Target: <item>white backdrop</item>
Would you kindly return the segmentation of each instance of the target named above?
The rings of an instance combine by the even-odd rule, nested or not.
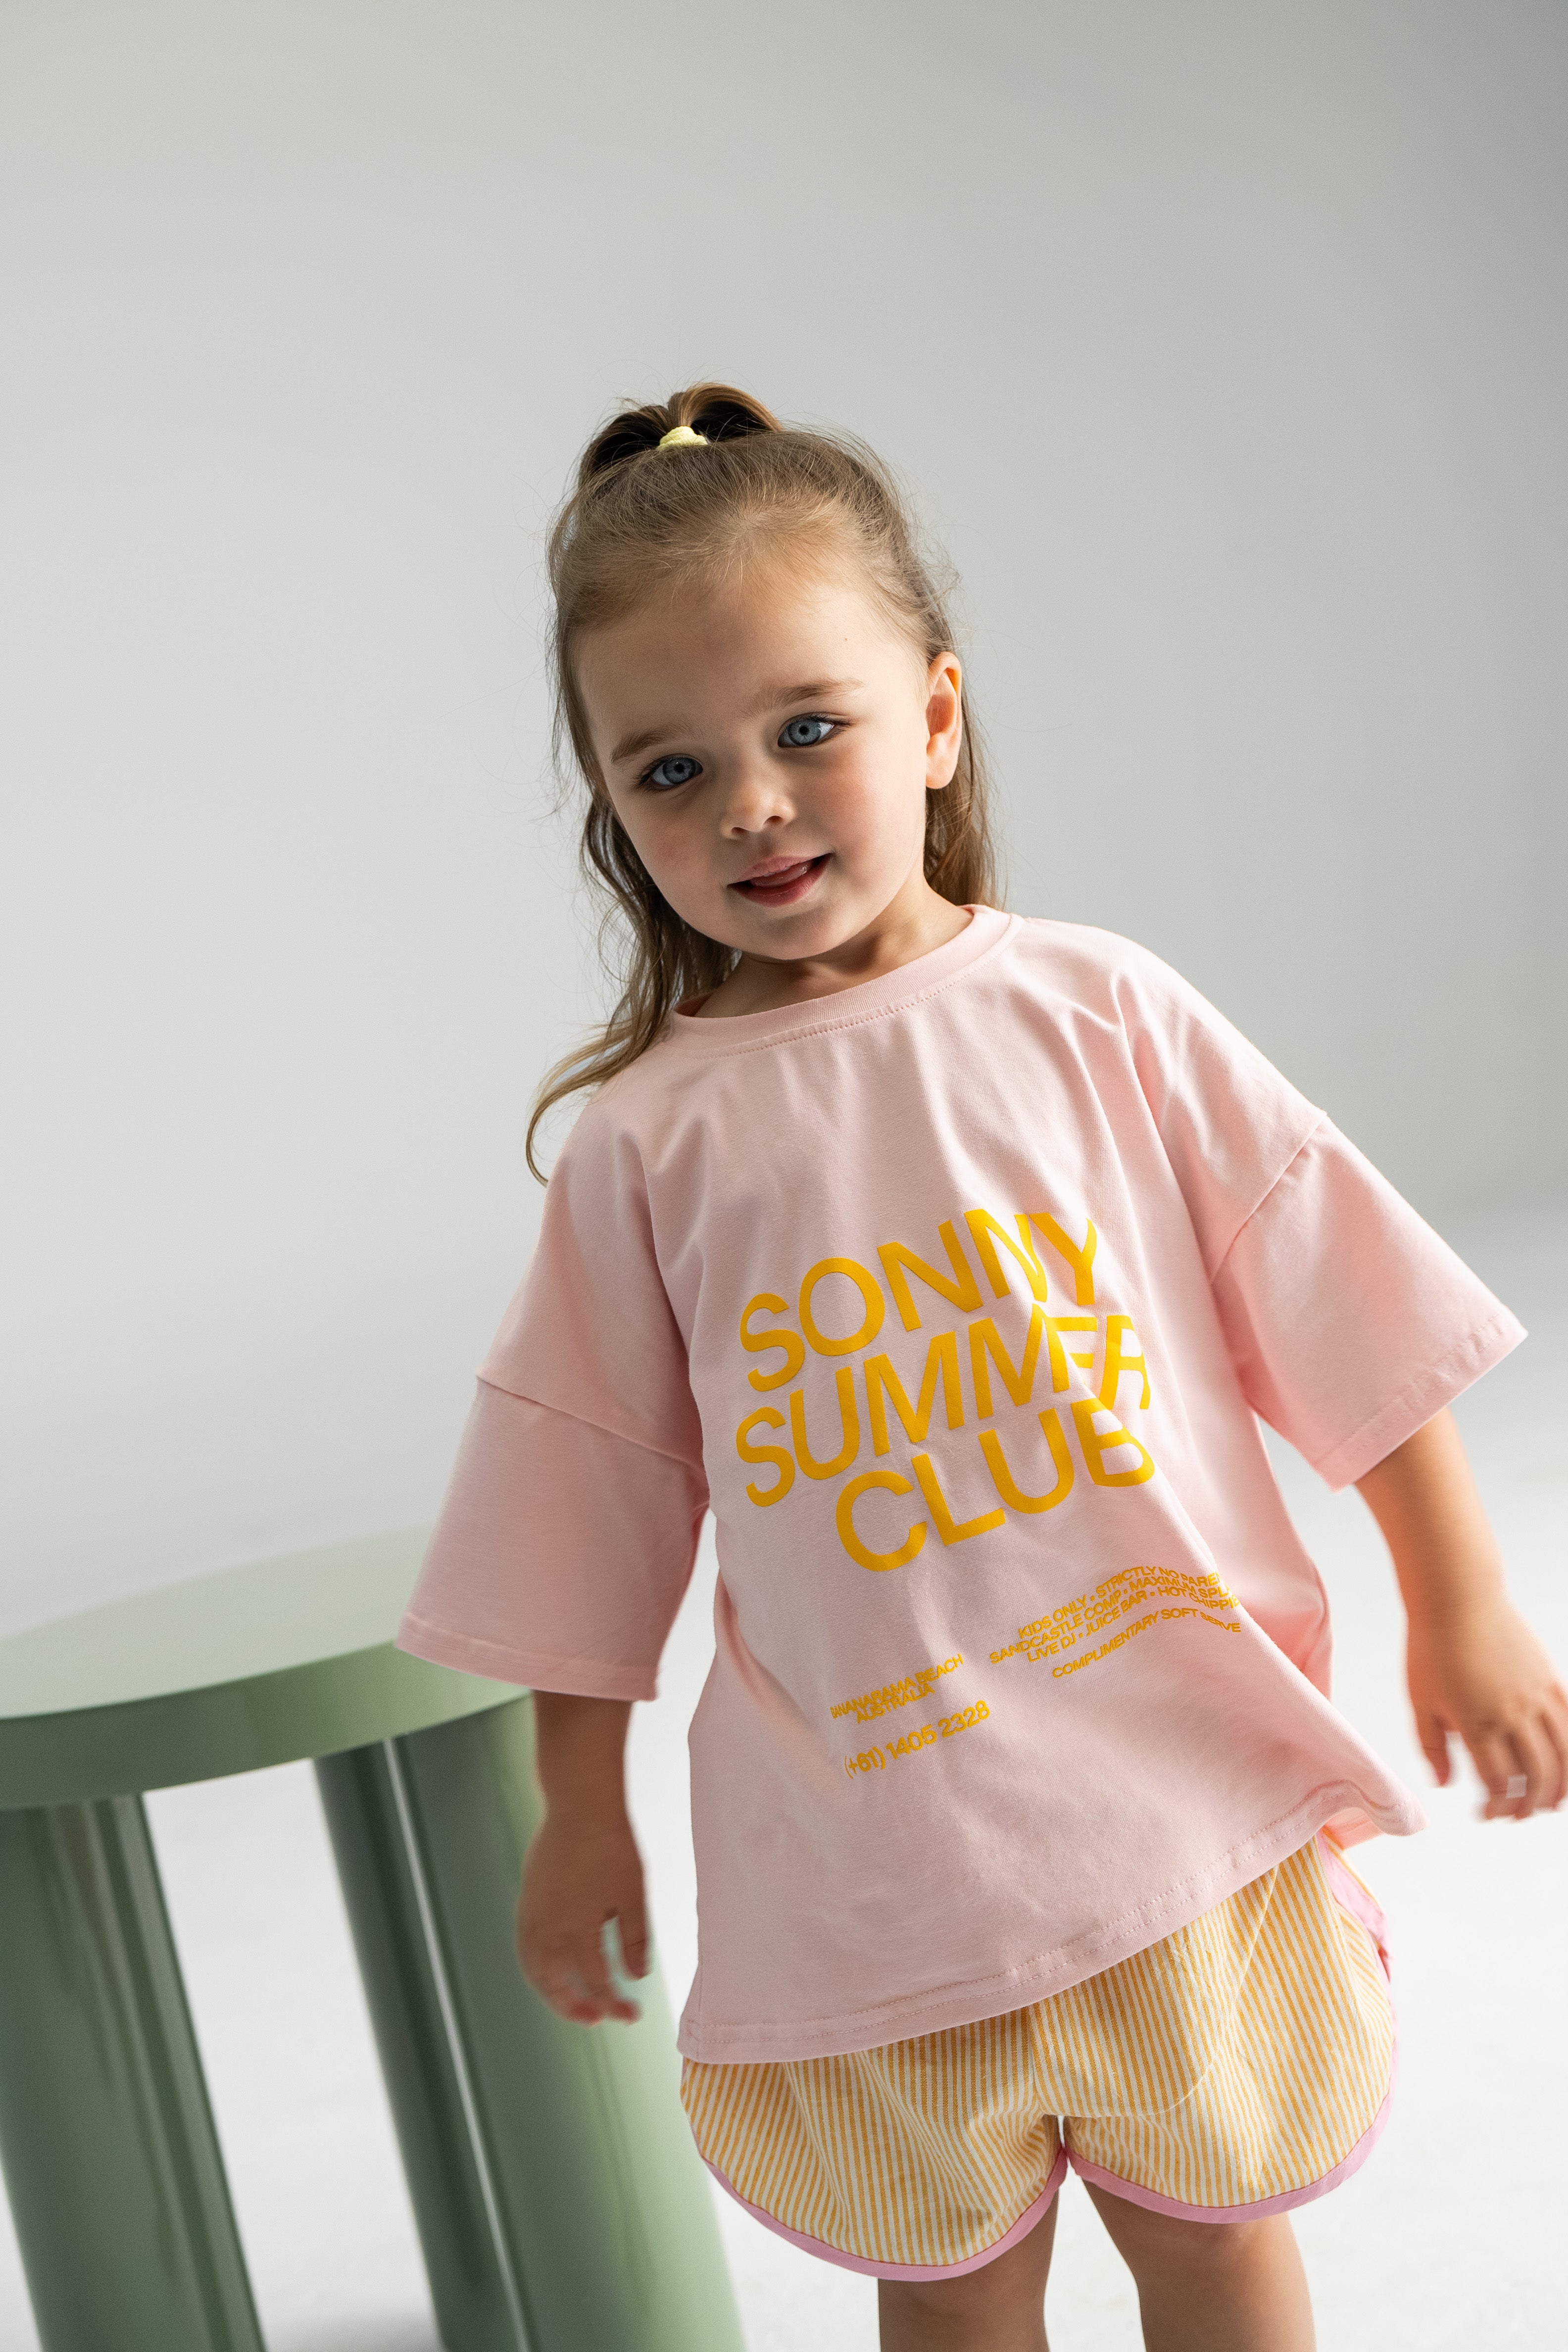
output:
[[[1564,623],[1568,603],[1568,14],[1558,0],[795,0],[789,9],[483,0],[0,0],[0,1000],[6,1029],[3,1631],[145,1585],[432,1513],[481,1352],[528,1251],[539,1199],[521,1163],[528,1092],[594,1003],[565,829],[549,817],[538,636],[541,533],[580,442],[613,401],[729,375],[793,416],[858,428],[905,470],[964,574],[973,672],[1007,793],[1015,905],[1131,931],[1189,972],[1469,1255],[1537,1333],[1460,1411],[1526,1603],[1562,1651],[1564,1309]],[[1435,1835],[1373,1857],[1398,1924],[1405,2084],[1378,2161],[1302,2223],[1327,2344],[1538,2352],[1560,2327],[1562,1822],[1481,1833],[1459,1792],[1434,1802]],[[153,1807],[257,2286],[278,2352],[430,2352],[417,2253],[305,1767],[157,1797]],[[1390,1587],[1355,1498],[1329,1502],[1297,1465],[1287,1491],[1333,1588],[1346,1709],[1412,1777]],[[673,1993],[685,1990],[692,1926],[680,1729],[705,1662],[694,1589],[658,1706],[638,1710],[633,1780]],[[724,2220],[753,2352],[870,2346],[870,2292],[730,2213]],[[1130,2288],[1079,2200],[1068,2210],[1052,2340],[1085,2348],[1131,2341]],[[0,2337],[30,2343],[20,2270],[0,2210]]]
[[[577,446],[608,404],[715,372],[795,415],[851,425],[906,469],[964,573],[973,670],[1010,802],[1015,905],[1130,930],[1184,968],[1433,1215],[1551,1198],[1568,1174],[1561,1069],[1565,492],[1568,14],[1516,1],[930,5],[597,6],[8,0],[0,11],[0,380],[8,1067],[7,1533],[0,1626],[243,1558],[421,1518],[433,1509],[477,1360],[526,1254],[538,1199],[520,1160],[530,1085],[591,1005],[566,832],[547,818],[537,615],[541,528]]]

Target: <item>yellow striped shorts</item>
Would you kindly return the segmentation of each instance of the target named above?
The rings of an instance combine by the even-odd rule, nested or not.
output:
[[[680,2093],[700,2154],[723,2185],[763,2222],[826,2260],[886,2277],[927,2278],[957,2274],[995,2258],[1039,2221],[1070,2165],[1092,2183],[1154,2210],[1208,2221],[1237,2221],[1287,2209],[1322,2194],[1360,2165],[1383,2126],[1391,2088],[1394,2040],[1382,1913],[1323,1833],[1176,1933],[1061,1993],[1004,2015],[864,2051],[797,2061],[732,2064],[685,2062]]]

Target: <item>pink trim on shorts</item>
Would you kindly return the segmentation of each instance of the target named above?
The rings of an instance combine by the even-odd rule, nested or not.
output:
[[[1315,1840],[1331,1894],[1339,1906],[1366,1929],[1375,1947],[1386,1979],[1392,1975],[1386,1916],[1368,1888],[1344,1861],[1337,1843],[1321,1828]]]
[[[1246,2204],[1223,2208],[1200,2207],[1179,2201],[1127,2181],[1087,2159],[1072,2154],[1069,2160],[1075,2172],[1129,2202],[1178,2218],[1218,2223],[1240,2222],[1286,2211],[1324,2196],[1360,2168],[1381,2136],[1390,2113],[1397,2068],[1397,2028],[1396,2024],[1387,2090],[1372,2124],[1345,2158],[1325,2176],[1299,2189]],[[1367,1888],[1342,1860],[1336,1843],[1319,1831],[1317,1843],[1334,1900],[1366,1930],[1374,1946],[1386,1979],[1391,1975],[1385,1916]]]
[[[1071,2167],[1080,2177],[1124,2200],[1173,2217],[1218,2224],[1247,2221],[1288,2210],[1314,2200],[1330,2192],[1358,2169],[1371,2153],[1387,2121],[1393,2096],[1393,2066],[1388,2089],[1373,2122],[1344,2159],[1323,2177],[1299,2189],[1242,2205],[1220,2208],[1201,2207],[1183,2202],[1129,2182],[1087,2159],[1071,2154]]]
[[[994,2261],[1027,2235],[1039,2221],[1065,2179],[1068,2162],[1066,2147],[1060,2149],[1044,2188],[1003,2237],[979,2252],[955,2264],[938,2266],[900,2265],[858,2257],[792,2228],[744,2198],[716,2166],[703,2159],[715,2179],[755,2221],[805,2252],[855,2273],[897,2282],[933,2282],[963,2275]]]
[[[1397,2061],[1396,2032],[1387,2090],[1373,2122],[1346,2157],[1326,2175],[1299,2189],[1242,2205],[1213,2209],[1188,2204],[1135,2185],[1062,2147],[1043,2189],[1000,2240],[962,2263],[944,2266],[897,2265],[859,2258],[792,2228],[744,2198],[716,2166],[702,2158],[715,2179],[742,2208],[766,2228],[810,2254],[860,2274],[898,2281],[929,2282],[963,2275],[995,2260],[1031,2231],[1058,2191],[1068,2168],[1124,2200],[1173,2217],[1224,2224],[1264,2218],[1318,2200],[1356,2172],[1368,2158],[1385,2126],[1392,2104]],[[1315,1839],[1333,1898],[1367,1932],[1376,1949],[1385,1978],[1391,1975],[1385,1916],[1370,1892],[1342,1860],[1337,1843],[1321,1829]]]

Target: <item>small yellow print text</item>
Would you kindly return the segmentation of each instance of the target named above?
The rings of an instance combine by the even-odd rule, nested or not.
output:
[[[990,1718],[990,1708],[982,1699],[952,1715],[918,1727],[896,1741],[844,1758],[847,1775],[853,1779],[858,1772],[869,1772],[886,1769],[890,1762],[916,1754],[934,1746],[940,1739],[952,1737]]]
[[[1016,1641],[989,1654],[994,1664],[1020,1655],[1036,1664],[1058,1655],[1152,1600],[1190,1604],[1154,1612],[1160,1618],[1195,1614],[1216,1625],[1224,1622],[1208,1614],[1208,1611],[1238,1608],[1236,1595],[1213,1573],[1197,1575],[1146,1563],[1116,1572],[1091,1591],[1064,1603],[1040,1619],[1019,1628]]]
[[[858,1696],[832,1706],[831,1714],[835,1718],[852,1714],[859,1723],[927,1698],[936,1680],[963,1664],[962,1654],[954,1654],[939,1664],[924,1666],[881,1687],[863,1693]]]
[[[1092,1650],[1052,1667],[1053,1679],[1075,1674],[1126,1643],[1157,1622],[1194,1615],[1202,1615],[1205,1622],[1225,1632],[1239,1632],[1239,1622],[1208,1616],[1208,1612],[1190,1608],[1163,1608],[1137,1620]]]

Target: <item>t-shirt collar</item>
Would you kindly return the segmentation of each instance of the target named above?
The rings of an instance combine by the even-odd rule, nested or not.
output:
[[[664,1040],[683,1052],[723,1053],[778,1043],[832,1029],[850,1026],[904,1008],[941,988],[997,948],[1017,925],[1018,917],[987,906],[970,906],[971,922],[950,940],[891,971],[839,991],[795,1004],[748,1014],[705,1020],[679,1009],[668,1023]],[[701,997],[686,1000],[689,1006],[702,1003]]]

